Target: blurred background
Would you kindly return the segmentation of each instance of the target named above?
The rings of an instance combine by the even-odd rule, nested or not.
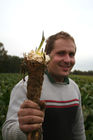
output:
[[[42,0],[36,1],[38,0],[0,0],[0,41],[3,45],[4,49],[7,51],[7,55],[15,56],[19,57],[23,57],[23,53],[27,53],[31,50],[37,48],[41,40],[42,35],[42,31],[44,31],[45,37],[46,39],[51,35],[60,31],[65,31],[69,33],[74,37],[76,44],[77,48],[76,59],[76,64],[72,70],[89,71],[93,70],[93,43],[92,39],[93,29],[93,1],[91,0]],[[0,49],[2,49],[1,46]]]

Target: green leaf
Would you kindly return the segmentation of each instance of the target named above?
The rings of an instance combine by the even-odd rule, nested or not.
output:
[[[37,50],[37,52],[40,51],[41,48],[45,40],[44,34],[44,30],[42,33],[42,39],[39,46]]]

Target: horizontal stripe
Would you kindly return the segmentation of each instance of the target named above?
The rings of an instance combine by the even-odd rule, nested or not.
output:
[[[71,99],[73,100],[62,101],[50,100],[44,100],[45,102],[58,103],[67,103],[77,101],[79,101],[79,99]]]
[[[79,104],[79,101],[74,101],[72,102],[63,103],[61,102],[62,103],[50,102],[46,102],[46,105],[50,105],[51,107],[51,105],[55,106],[53,105],[58,106],[63,106],[75,104]]]
[[[79,104],[71,104],[73,105],[68,105],[60,106],[50,105],[46,105],[46,108],[67,108],[77,106],[79,106]]]

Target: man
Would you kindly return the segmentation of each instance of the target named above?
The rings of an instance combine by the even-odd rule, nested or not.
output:
[[[45,49],[47,55],[48,53],[51,59],[48,65],[47,70],[44,75],[44,79],[42,88],[41,101],[44,100],[46,103],[46,108],[45,113],[42,112],[37,104],[29,100],[28,101],[26,96],[27,88],[26,90],[27,82],[27,76],[25,82],[21,81],[15,86],[11,94],[10,102],[8,111],[7,118],[3,126],[3,136],[4,140],[26,140],[27,138],[26,134],[35,130],[42,127],[43,131],[43,140],[86,140],[85,135],[84,125],[82,112],[81,105],[81,98],[79,89],[75,82],[69,78],[68,77],[69,74],[75,63],[75,59],[76,47],[75,42],[72,36],[69,34],[65,32],[60,32],[56,34],[49,37],[47,41]]]

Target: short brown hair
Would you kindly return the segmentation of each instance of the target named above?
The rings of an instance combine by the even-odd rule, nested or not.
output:
[[[63,31],[57,33],[53,35],[52,35],[46,40],[46,44],[45,49],[46,54],[50,54],[54,47],[54,44],[55,40],[62,38],[63,39],[71,39],[74,43],[75,44],[74,38],[68,33]]]

